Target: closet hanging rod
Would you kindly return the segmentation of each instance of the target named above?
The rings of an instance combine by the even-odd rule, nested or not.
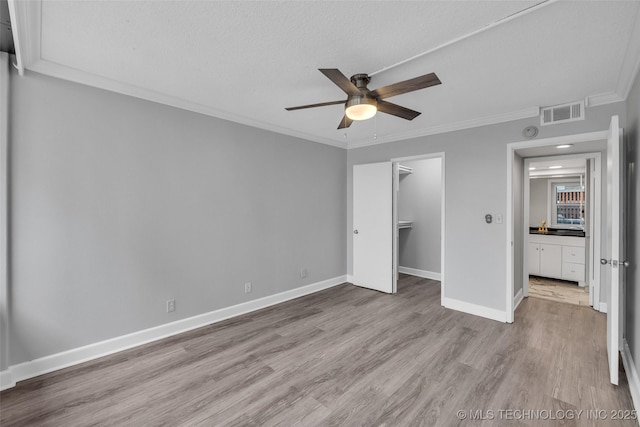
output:
[[[409,174],[413,173],[413,168],[399,164],[398,167],[399,173],[402,174]]]

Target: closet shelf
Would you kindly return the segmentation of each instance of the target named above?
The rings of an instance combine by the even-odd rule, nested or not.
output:
[[[406,166],[404,166],[399,164],[398,166],[399,174],[409,174],[413,173],[413,168]]]
[[[403,220],[399,220],[401,221],[398,221],[398,227],[399,229],[412,228],[412,221]]]

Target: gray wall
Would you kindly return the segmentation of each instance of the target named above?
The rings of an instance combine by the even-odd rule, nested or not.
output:
[[[547,216],[548,194],[548,178],[537,178],[535,179],[530,179],[530,200],[529,209],[530,207],[529,225],[539,227],[542,221],[546,219],[548,227],[550,225]]]
[[[638,311],[640,307],[640,292],[638,288],[640,281],[640,228],[637,223],[640,216],[638,202],[640,195],[640,176],[637,169],[640,164],[640,75],[638,75],[632,88],[631,93],[627,100],[627,123],[625,127],[626,137],[626,152],[627,166],[626,170],[627,198],[628,204],[626,212],[628,221],[627,230],[627,258],[630,262],[630,267],[626,269],[627,277],[626,284],[626,314],[624,334],[628,343],[637,370],[640,371],[640,315]]]
[[[346,156],[344,150],[233,123],[32,73],[20,78],[13,72],[10,77],[11,102],[10,135],[11,163],[11,317],[10,364],[17,363],[218,309],[345,274],[346,184]],[[165,300],[176,299],[176,312],[165,313]],[[253,292],[245,295],[243,284],[253,281]],[[302,267],[309,271],[306,279],[299,278]]]
[[[400,163],[413,168],[413,174],[400,175],[400,183],[398,197],[398,214],[400,220],[413,220],[413,228],[399,231],[399,266],[439,273],[441,269],[441,188],[441,175],[442,171],[440,158],[431,158]]]
[[[446,290],[446,297],[503,310],[506,266],[505,224],[484,224],[484,214],[506,214],[506,143],[520,141],[523,127],[537,124],[534,118],[345,151],[31,73],[23,78],[10,74],[11,221],[11,365],[220,308],[352,272],[352,165],[439,152],[446,152]],[[619,113],[629,141],[629,159],[638,162],[640,91],[637,80],[630,99],[622,103],[587,109],[587,120],[542,128],[538,138],[608,129],[610,116]],[[640,303],[637,290],[637,267],[628,270],[627,337],[637,364],[639,360],[640,330],[635,310]],[[633,267],[638,265],[638,228],[632,221],[629,254]],[[631,216],[637,219],[638,176],[631,178]],[[177,300],[177,312],[165,314],[165,299]],[[254,292],[243,294],[243,282],[253,281]],[[309,270],[307,279],[298,278],[301,266]],[[628,107],[630,124],[624,125]]]
[[[348,150],[347,155],[347,272],[352,275],[352,223],[352,168],[354,164],[366,163],[439,152],[445,152],[445,282],[445,297],[499,310],[505,310],[506,269],[506,223],[487,225],[484,221],[485,213],[506,214],[506,188],[507,166],[506,143],[523,141],[522,131],[526,126],[539,125],[537,117],[492,125]],[[625,114],[625,103],[617,103],[587,109],[585,121],[541,127],[538,138],[604,130],[608,129],[611,116],[618,113],[624,126]]]

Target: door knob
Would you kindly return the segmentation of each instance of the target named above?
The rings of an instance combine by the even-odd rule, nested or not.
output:
[[[618,265],[626,267],[628,267],[630,266],[630,262],[627,260],[623,261],[611,260],[601,259],[600,261],[602,265],[610,264],[614,267],[617,267]]]
[[[356,228],[353,232],[355,234],[359,234],[359,232]]]

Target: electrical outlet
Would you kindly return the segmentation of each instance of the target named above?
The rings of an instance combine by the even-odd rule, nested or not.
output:
[[[306,268],[302,268],[300,271],[300,277],[302,278],[306,278],[307,276],[307,270]]]
[[[167,313],[176,311],[175,310],[175,300],[173,299],[166,301],[166,309]]]
[[[245,293],[250,293],[252,290],[252,284],[251,282],[247,282],[246,284],[245,282],[244,289]]]

